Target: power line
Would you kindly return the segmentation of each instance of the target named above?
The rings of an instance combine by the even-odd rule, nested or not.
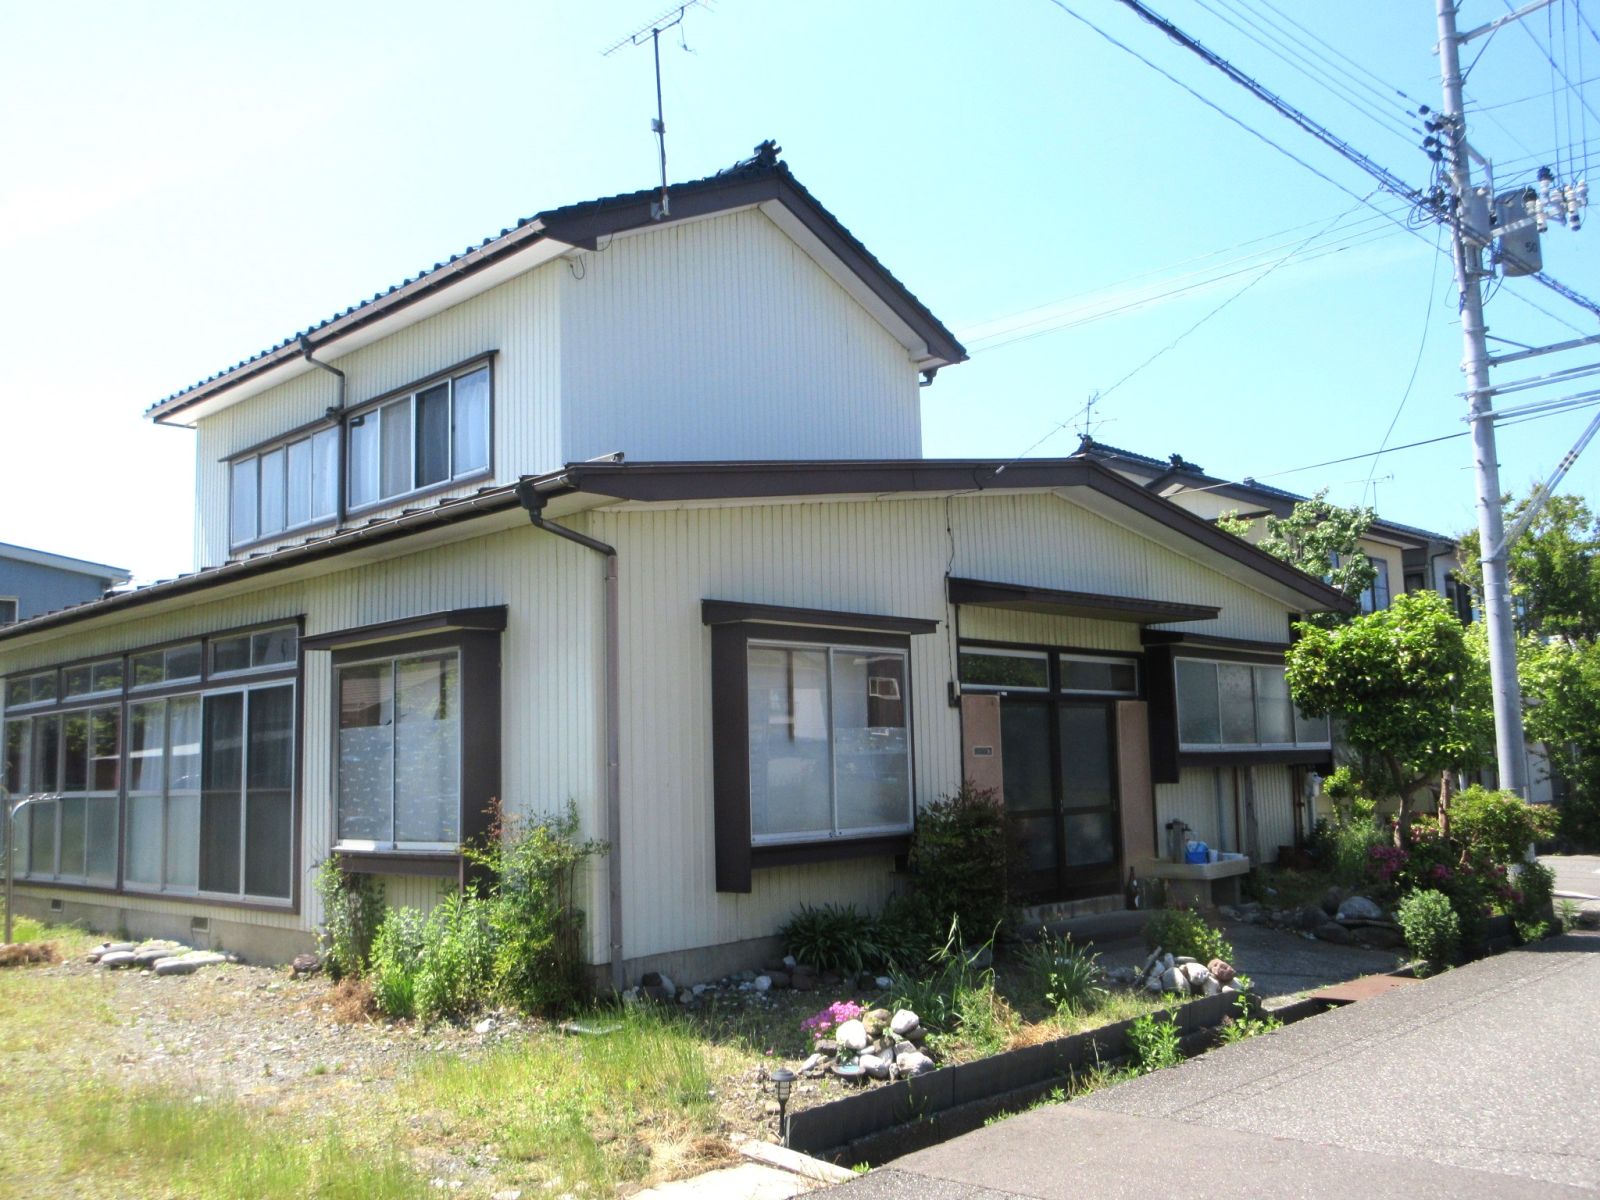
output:
[[[1416,381],[1432,325],[1432,316],[1437,290],[1439,272],[1435,262],[1430,273],[1430,288],[1421,337],[1408,381],[1380,445],[1379,454],[1373,457],[1371,466],[1362,494],[1362,503],[1366,498],[1367,488],[1371,486],[1381,456],[1402,414]],[[1442,225],[1436,236],[1436,245],[1442,254]]]

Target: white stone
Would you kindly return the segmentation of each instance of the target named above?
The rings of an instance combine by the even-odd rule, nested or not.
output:
[[[875,984],[878,989],[886,989],[892,986],[893,981],[889,976],[878,976],[875,980]]]
[[[162,976],[192,974],[203,967],[225,962],[227,958],[223,955],[209,952],[192,952],[186,955],[161,960],[154,967],[155,975]]]
[[[934,1069],[935,1065],[931,1058],[919,1051],[913,1050],[908,1053],[897,1055],[896,1063],[900,1073],[912,1075],[919,1075]]]
[[[691,988],[693,995],[698,997],[704,994],[707,989],[707,985],[703,983],[697,983]]]
[[[792,955],[786,955],[782,960],[783,964],[792,971],[797,965],[797,959]]]
[[[920,1027],[920,1018],[915,1012],[905,1009],[900,1009],[893,1014],[890,1023],[890,1030],[901,1037],[908,1036]]]
[[[1195,963],[1199,961],[1193,957],[1183,956],[1178,956],[1175,960],[1175,965],[1181,966]]]
[[[753,982],[754,989],[759,992],[766,992],[770,990],[772,986],[772,980],[770,976],[766,975],[759,975]]]
[[[825,1056],[820,1053],[813,1053],[800,1066],[797,1073],[804,1074],[816,1068],[825,1061]]]
[[[1171,967],[1164,972],[1160,980],[1161,990],[1172,992],[1182,992],[1187,990],[1187,978],[1175,967]]]
[[[1222,990],[1222,985],[1213,977],[1208,977],[1203,986],[1204,995],[1208,996],[1212,996],[1220,994]]]
[[[890,1075],[891,1061],[881,1056],[870,1054],[861,1054],[857,1061],[868,1076],[877,1079],[886,1079]]]
[[[135,966],[137,956],[131,949],[122,951],[110,951],[103,954],[100,959],[101,965],[112,969]]]
[[[489,1033],[494,1027],[494,1022],[492,1018],[485,1018],[474,1024],[474,1032],[480,1035]]]
[[[1164,955],[1161,961],[1164,969],[1171,970],[1177,965],[1175,957],[1170,953]]]
[[[1191,991],[1202,989],[1205,983],[1212,979],[1210,971],[1204,966],[1192,961],[1182,965],[1179,969],[1181,974],[1185,977],[1188,986]]]
[[[860,1052],[869,1045],[871,1040],[862,1021],[853,1019],[842,1023],[835,1032],[834,1039],[842,1049]]]

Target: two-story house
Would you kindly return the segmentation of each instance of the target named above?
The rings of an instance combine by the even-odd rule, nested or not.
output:
[[[655,966],[701,976],[752,962],[801,902],[879,904],[889,895],[920,806],[971,777],[1002,787],[1032,896],[1120,897],[1128,867],[1155,854],[1158,824],[1180,817],[1217,844],[1274,848],[1293,836],[1299,770],[1329,757],[1328,726],[1296,718],[1282,680],[1291,615],[1342,604],[1333,591],[1096,463],[1069,460],[937,461],[920,458],[919,386],[966,355],[944,326],[797,182],[769,144],[736,169],[672,189],[670,218],[654,219],[648,192],[549,210],[153,406],[152,419],[197,430],[196,571],[0,632],[6,788],[42,798],[20,820],[23,903],[110,929],[201,937],[262,959],[306,948],[320,919],[307,872],[326,857],[383,877],[390,902],[428,905],[461,871],[460,844],[482,835],[492,799],[515,820],[577,804],[584,833],[609,845],[580,888],[596,977],[621,985]]]
[[[1310,498],[1249,478],[1238,482],[1214,476],[1176,453],[1162,460],[1083,437],[1076,455],[1100,463],[1186,509],[1210,520],[1231,516],[1249,523],[1245,538],[1256,543],[1265,533],[1266,517],[1287,517],[1297,504]],[[1380,518],[1374,520],[1359,546],[1376,571],[1375,583],[1360,596],[1361,611],[1369,612],[1388,607],[1393,594],[1430,589],[1446,597],[1465,624],[1472,620],[1471,591],[1455,572],[1459,564],[1457,540],[1446,535]]]
[[[7,543],[0,543],[0,626],[100,598],[110,589],[127,584],[131,573],[121,568]]]

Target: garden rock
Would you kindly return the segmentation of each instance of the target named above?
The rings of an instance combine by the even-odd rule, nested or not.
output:
[[[1374,902],[1362,896],[1352,896],[1339,905],[1336,918],[1341,921],[1350,920],[1380,920],[1383,916],[1383,910]]]
[[[878,976],[875,980],[875,985],[879,990],[886,989],[892,986],[893,980],[888,976]]]
[[[765,973],[765,977],[770,981],[770,987],[775,990],[781,990],[789,987],[791,982],[790,975],[783,971],[770,971]],[[759,976],[756,984],[759,991]]]
[[[897,1054],[896,1065],[901,1074],[914,1075],[923,1074],[934,1069],[935,1065],[933,1060],[927,1055],[915,1049],[903,1054]]]
[[[1185,978],[1176,966],[1165,969],[1160,978],[1160,990],[1171,992],[1178,992],[1186,990],[1187,983]]]
[[[801,974],[797,972],[791,976],[791,987],[798,992],[809,992],[815,990],[817,983],[815,976]]]
[[[477,1022],[474,1026],[474,1032],[480,1035],[485,1035],[492,1031],[494,1027],[494,1020],[487,1017]]]
[[[134,951],[134,965],[140,968],[150,968],[162,959],[179,956],[189,951],[188,947],[171,942],[154,945],[145,945]]]
[[[212,952],[191,952],[182,956],[164,959],[155,964],[154,971],[157,976],[185,975],[192,974],[201,968],[226,962],[227,956]]]
[[[1296,919],[1297,926],[1304,931],[1314,933],[1324,924],[1330,921],[1328,914],[1324,912],[1320,905],[1308,905],[1300,911]]]
[[[878,1008],[871,1010],[864,1014],[862,1020],[869,1034],[874,1037],[881,1037],[886,1030],[890,1028],[892,1016],[887,1009]]]
[[[321,971],[321,962],[318,956],[312,953],[302,953],[295,956],[291,964],[291,975],[296,978],[314,975]]]
[[[1205,981],[1202,991],[1204,995],[1209,997],[1220,994],[1224,988],[1213,975]]]
[[[1330,918],[1338,915],[1341,906],[1344,902],[1348,894],[1344,889],[1337,886],[1330,886],[1324,894],[1321,901],[1321,908]]]
[[[1318,927],[1314,931],[1316,938],[1335,944],[1346,945],[1353,941],[1353,936],[1350,931],[1335,921],[1328,921]]]
[[[799,1075],[818,1069],[824,1065],[825,1061],[825,1056],[820,1053],[813,1053],[802,1063],[798,1070]]]
[[[1236,971],[1230,964],[1219,958],[1213,958],[1207,965],[1208,973],[1220,984],[1224,985],[1231,984],[1236,977]]]
[[[1206,983],[1213,979],[1207,968],[1196,962],[1191,961],[1182,965],[1178,970],[1184,980],[1189,991],[1200,991]]]
[[[1174,961],[1174,965],[1181,966],[1198,963],[1198,960],[1192,957],[1184,956],[1177,956]]]
[[[912,1033],[920,1028],[920,1017],[913,1011],[906,1009],[900,1009],[895,1012],[889,1022],[889,1027],[892,1032],[902,1037],[909,1037]]]
[[[891,1063],[889,1059],[873,1054],[861,1054],[857,1061],[869,1077],[876,1079],[888,1079],[891,1069]]]
[[[93,963],[100,962],[107,953],[128,952],[135,950],[134,944],[130,942],[107,942],[89,951],[86,957],[88,962]]]
[[[135,965],[137,956],[131,948],[129,950],[111,951],[103,954],[100,959],[100,965],[108,968],[115,969],[131,967]]]
[[[841,1048],[858,1053],[865,1050],[871,1041],[866,1028],[860,1019],[851,1019],[840,1024],[835,1033],[835,1039]]]
[[[759,992],[768,992],[773,986],[773,981],[771,977],[767,975],[759,975],[753,982],[754,989]]]

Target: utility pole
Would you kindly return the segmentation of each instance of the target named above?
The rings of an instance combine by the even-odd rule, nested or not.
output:
[[[1490,239],[1489,205],[1474,192],[1465,123],[1455,0],[1436,0],[1443,95],[1443,126],[1440,138],[1445,144],[1453,201],[1449,215],[1464,348],[1463,365],[1476,470],[1478,522],[1494,713],[1499,787],[1527,797],[1528,783],[1520,687],[1516,669],[1515,638],[1510,599],[1492,399],[1481,287],[1484,250]]]

